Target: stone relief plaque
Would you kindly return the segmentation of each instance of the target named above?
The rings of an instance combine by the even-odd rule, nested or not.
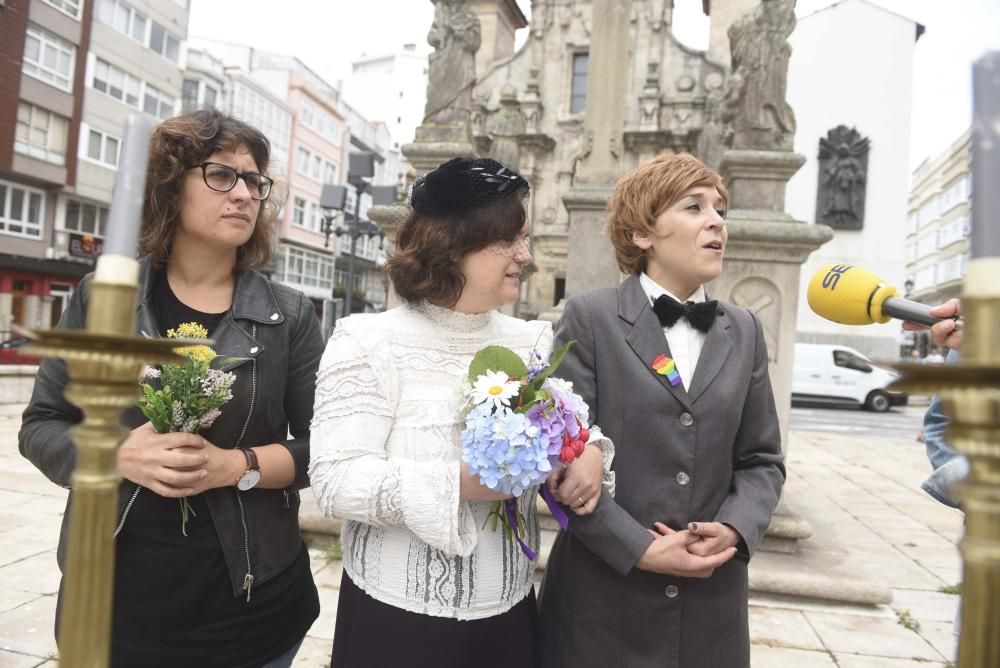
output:
[[[815,222],[829,225],[835,229],[862,230],[864,221],[867,167],[870,140],[864,137],[855,129],[841,125],[829,131],[827,137],[819,139],[819,156],[817,198]]]
[[[770,280],[759,277],[750,277],[737,282],[731,290],[730,302],[748,309],[756,314],[761,322],[767,347],[769,363],[777,363],[778,338],[781,319],[781,308],[782,304],[780,288]]]

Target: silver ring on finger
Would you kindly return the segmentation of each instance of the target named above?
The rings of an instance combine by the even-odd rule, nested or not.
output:
[[[585,505],[586,504],[586,500],[581,496],[579,496],[578,499],[578,505],[581,507]]]

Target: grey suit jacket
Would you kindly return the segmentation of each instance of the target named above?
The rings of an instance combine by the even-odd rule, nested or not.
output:
[[[570,339],[576,341],[556,375],[571,381],[591,408],[591,421],[615,442],[616,497],[603,494],[593,514],[582,518],[571,514],[570,530],[559,533],[549,560],[540,602],[543,666],[702,667],[749,666],[747,563],[768,525],[785,479],[779,429],[768,373],[767,352],[759,320],[747,309],[720,303],[718,316],[708,334],[688,391],[655,372],[651,364],[660,354],[671,356],[661,327],[636,275],[615,288],[594,291],[570,298],[556,331],[555,347]],[[741,553],[707,579],[679,578],[640,571],[634,567],[652,540],[647,530],[656,520],[680,530],[693,521],[722,521],[742,535]]]

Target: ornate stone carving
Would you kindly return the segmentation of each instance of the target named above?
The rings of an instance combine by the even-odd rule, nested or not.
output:
[[[826,137],[819,140],[819,160],[816,217],[816,222],[826,224],[836,229],[861,230],[864,222],[867,166],[870,140],[861,136],[856,129],[841,125],[829,131]]]
[[[661,99],[659,64],[652,62],[647,65],[647,73],[644,87],[639,99],[639,125],[641,130],[658,130]]]
[[[777,363],[778,339],[780,329],[782,301],[781,291],[776,284],[769,280],[761,277],[749,277],[737,282],[733,287],[730,298],[731,303],[747,308],[757,315],[761,322],[768,351],[769,363]]]
[[[791,50],[787,39],[795,27],[794,0],[762,0],[751,12],[729,27],[728,33],[732,57],[732,72],[719,114],[720,119],[727,128],[723,141],[729,148],[744,149],[791,150],[795,131],[794,113],[786,100],[787,71]]]
[[[532,68],[529,72],[529,80],[525,85],[525,89],[521,105],[521,110],[524,116],[525,122],[525,132],[529,134],[534,134],[539,132],[539,126],[544,105],[542,103],[541,94],[538,81],[539,70]]]
[[[471,89],[476,80],[475,57],[481,42],[481,28],[479,19],[473,10],[467,6],[465,0],[432,0],[435,5],[435,14],[432,26],[427,38],[429,44],[435,49],[429,58],[427,100],[423,125],[434,124],[469,123],[471,110]]]
[[[518,138],[526,133],[526,123],[518,102],[515,89],[512,85],[507,84],[501,89],[500,98],[500,110],[491,115],[487,123],[487,133],[492,138],[491,157],[516,170],[520,168],[521,149]]]

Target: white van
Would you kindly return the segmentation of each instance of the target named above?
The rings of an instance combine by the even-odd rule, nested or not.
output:
[[[860,352],[845,346],[822,344],[796,343],[792,390],[792,401],[803,401],[860,405],[871,411],[884,412],[892,406],[905,405],[909,399],[905,393],[887,390],[887,386],[898,378],[899,374],[876,366]]]

